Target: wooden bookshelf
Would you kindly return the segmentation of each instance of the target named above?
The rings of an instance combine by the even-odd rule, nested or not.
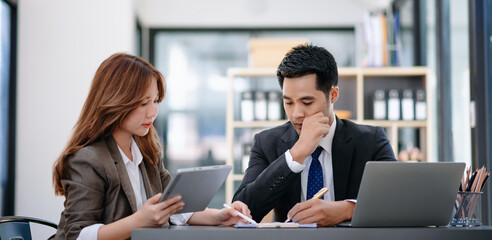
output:
[[[420,134],[420,147],[424,155],[424,161],[431,161],[432,152],[435,148],[432,144],[434,143],[431,132],[427,128],[434,125],[430,114],[433,103],[429,93],[428,79],[429,71],[427,67],[393,67],[371,68],[356,68],[348,67],[338,69],[339,78],[340,96],[339,100],[335,104],[335,110],[341,108],[345,110],[348,109],[353,113],[350,119],[356,123],[383,127],[385,129],[394,151],[397,158],[399,153],[398,144],[399,137],[398,134],[400,128],[414,128],[419,130]],[[373,102],[368,102],[370,93],[376,88],[381,89],[396,88],[399,86],[406,88],[413,88],[417,87],[425,90],[426,94],[427,116],[427,120],[420,120],[406,121],[374,120],[369,118],[368,107]],[[235,79],[240,78],[252,79],[259,78],[272,78],[276,79],[276,68],[230,68],[227,73],[230,81],[227,96],[226,123],[226,143],[227,149],[226,164],[235,166],[234,162],[238,157],[234,156],[235,134],[235,129],[256,129],[271,128],[282,124],[289,120],[271,121],[255,121],[245,122],[234,118],[236,109],[239,103],[235,101],[235,95],[237,92],[235,88]],[[240,182],[244,175],[235,173],[234,168],[230,175],[226,181],[226,201],[231,202],[234,192],[234,182]]]

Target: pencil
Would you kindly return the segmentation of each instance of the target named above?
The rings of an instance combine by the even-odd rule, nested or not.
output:
[[[319,190],[311,199],[315,199],[320,198],[325,194],[328,192],[328,188],[323,188]],[[288,217],[286,221],[284,223],[290,222],[292,220]]]

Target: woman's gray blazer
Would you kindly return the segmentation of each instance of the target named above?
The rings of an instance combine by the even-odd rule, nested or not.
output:
[[[93,143],[85,147],[78,151],[67,161],[66,170],[70,175],[66,178],[61,180],[66,193],[64,205],[65,208],[61,215],[60,222],[54,239],[76,239],[83,228],[97,223],[108,224],[128,216],[137,211],[135,196],[121,155],[115,141],[111,135],[104,139]],[[165,169],[161,160],[155,168],[158,171],[152,171],[150,167],[144,161],[139,165],[141,172],[147,196],[149,198],[162,191],[169,182],[171,178],[169,172]]]

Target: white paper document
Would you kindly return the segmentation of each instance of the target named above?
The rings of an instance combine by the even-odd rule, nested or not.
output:
[[[277,222],[274,222],[270,223],[260,223],[256,224],[246,223],[238,223],[234,225],[234,227],[239,228],[316,228],[317,224],[316,223],[306,224],[292,223],[294,222],[285,223]]]

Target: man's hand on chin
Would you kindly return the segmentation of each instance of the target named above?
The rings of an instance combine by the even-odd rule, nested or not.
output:
[[[304,202],[298,203],[288,212],[288,216],[290,216],[293,222],[297,222],[302,224],[313,223],[317,223],[318,226],[333,226],[344,221],[351,220],[353,212],[355,206],[355,202],[345,201],[326,201],[319,199],[312,199]]]

